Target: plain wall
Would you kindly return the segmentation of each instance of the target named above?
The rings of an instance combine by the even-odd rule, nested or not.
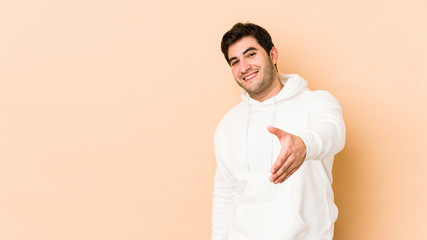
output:
[[[294,1],[200,1],[194,0],[172,1],[89,0],[61,1],[45,0],[39,1],[0,1],[0,240],[149,239],[209,239],[214,169],[213,134],[217,124],[225,112],[240,101],[240,92],[219,49],[222,34],[238,21],[250,21],[265,27],[270,32],[279,51],[279,71],[285,73],[298,73],[308,81],[311,88],[328,90],[342,103],[347,129],[346,147],[336,158],[333,170],[335,198],[339,211],[335,234],[337,240],[427,239],[425,220],[427,213],[427,162],[422,153],[427,147],[426,113],[427,93],[427,4],[424,0]]]

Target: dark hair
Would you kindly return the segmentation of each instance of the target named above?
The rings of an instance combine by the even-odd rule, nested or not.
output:
[[[229,63],[228,49],[230,45],[236,42],[242,38],[247,36],[251,36],[255,38],[260,45],[264,48],[269,56],[271,50],[274,45],[271,38],[270,34],[263,28],[255,24],[247,22],[248,23],[237,23],[228,31],[224,35],[221,42],[221,50],[227,62]]]

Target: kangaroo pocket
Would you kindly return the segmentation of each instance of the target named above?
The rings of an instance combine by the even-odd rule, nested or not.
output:
[[[294,240],[301,239],[304,237],[306,230],[306,225],[290,199],[287,196],[275,201],[258,203],[242,203],[238,206],[233,223],[233,231],[232,229],[231,239],[265,240],[265,239],[274,240]]]

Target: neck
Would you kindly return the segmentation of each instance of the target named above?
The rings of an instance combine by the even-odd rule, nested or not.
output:
[[[267,89],[261,93],[257,94],[249,94],[251,98],[252,98],[260,102],[266,101],[267,100],[275,96],[280,92],[283,87],[284,86],[276,74],[275,79],[269,89]]]

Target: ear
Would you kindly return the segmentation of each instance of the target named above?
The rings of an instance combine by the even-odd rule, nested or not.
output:
[[[278,54],[277,48],[274,45],[270,51],[270,57],[272,61],[273,64],[277,64]]]

